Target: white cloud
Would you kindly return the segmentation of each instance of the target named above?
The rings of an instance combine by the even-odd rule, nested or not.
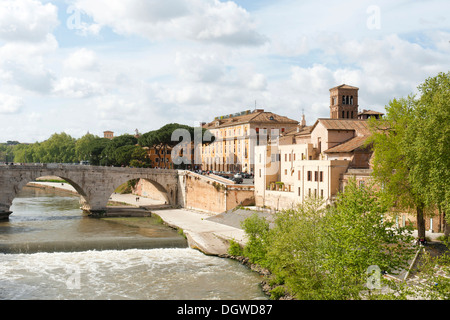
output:
[[[95,96],[101,94],[103,91],[101,86],[97,83],[89,81],[84,79],[69,77],[64,77],[57,81],[54,86],[53,91],[56,95],[69,98],[85,98]]]
[[[64,66],[69,69],[77,71],[90,71],[97,70],[99,66],[95,52],[91,50],[85,48],[81,48],[70,54],[68,58],[64,62]]]
[[[124,35],[139,35],[154,41],[166,38],[195,40],[202,42],[215,42],[230,45],[259,45],[266,41],[265,37],[258,33],[255,26],[248,13],[233,2],[221,2],[217,0],[169,0],[165,1],[153,0],[146,1],[134,0],[100,0],[96,1],[82,0],[74,0],[74,6],[92,17],[96,24],[111,27],[116,33]]]
[[[35,0],[2,0],[0,3],[0,39],[11,41],[17,41],[36,42],[45,41],[47,36],[58,23],[56,6],[49,3],[45,4]]]
[[[14,114],[20,112],[21,110],[24,106],[24,102],[22,98],[14,96],[7,94],[0,93],[0,114]]]

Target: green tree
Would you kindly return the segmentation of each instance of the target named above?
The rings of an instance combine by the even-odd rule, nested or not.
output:
[[[91,134],[87,134],[82,137],[76,141],[75,150],[78,161],[87,160],[93,165],[99,165],[102,159],[101,155],[103,151],[109,143],[109,139],[99,137]]]
[[[67,163],[71,163],[76,162],[75,149],[75,139],[63,132],[59,134],[55,133],[47,140],[38,145],[38,150],[39,154],[40,162],[50,163],[54,162]]]
[[[142,147],[138,146],[136,146],[131,155],[130,166],[137,167],[150,167],[150,160],[148,156],[147,150]]]
[[[205,129],[198,130],[198,128],[193,127],[176,123],[171,123],[165,125],[157,130],[150,131],[142,135],[139,139],[139,145],[145,147],[154,148],[161,152],[157,152],[160,164],[162,161],[161,156],[168,154],[168,150],[180,144],[184,143],[185,148],[191,148],[191,142],[205,144],[213,142],[215,138]],[[183,133],[180,135],[175,133]],[[179,130],[179,132],[175,131]]]
[[[124,148],[118,151],[116,150],[122,147],[129,146],[135,146],[138,140],[134,136],[127,134],[115,137],[107,143],[101,154],[101,161],[100,161],[102,165],[127,165],[130,163],[124,163],[124,159],[126,158],[126,153],[131,149],[130,147]],[[117,156],[121,159],[117,159],[116,157]]]
[[[242,252],[251,261],[269,269],[276,283],[284,285],[290,293],[299,299],[361,299],[367,291],[368,267],[375,266],[381,270],[394,273],[407,266],[412,253],[411,232],[395,226],[395,219],[388,218],[385,207],[373,188],[357,186],[355,181],[350,181],[343,193],[338,195],[335,206],[326,207],[321,199],[310,199],[303,203],[296,209],[286,210],[275,214],[274,224],[271,228],[265,219],[255,216],[244,221],[243,227],[248,237],[248,241]],[[372,297],[387,298],[378,291],[369,291]],[[398,288],[390,283],[393,289],[398,293]],[[389,298],[395,298],[392,293]]]
[[[416,211],[418,238],[425,238],[425,223],[424,219],[425,203],[421,191],[415,184],[411,184],[410,176],[411,170],[408,160],[408,150],[410,146],[407,133],[408,126],[414,121],[414,112],[415,102],[414,97],[410,96],[408,98],[394,99],[386,107],[387,114],[380,120],[371,119],[369,122],[372,135],[367,142],[372,143],[374,152],[372,160],[373,171],[372,176],[381,188],[383,192],[380,194],[386,205],[393,208],[406,209],[415,208]]]
[[[363,291],[367,281],[367,271],[370,266],[375,266],[381,270],[393,275],[408,266],[408,262],[413,253],[414,248],[411,244],[412,239],[411,232],[408,228],[395,226],[395,217],[388,215],[386,207],[372,185],[357,186],[356,181],[352,179],[345,188],[345,192],[338,195],[335,204],[324,217],[323,224],[323,267],[327,272],[325,291],[326,295],[339,299],[346,298],[358,299],[359,295]]]
[[[413,113],[413,121],[409,121],[406,133],[406,163],[410,169],[409,176],[409,181],[420,193],[426,206],[439,208],[444,214],[450,212],[450,107],[450,71],[427,79],[424,83],[419,86],[419,96],[415,101]],[[450,215],[447,215],[447,221],[450,222]],[[445,231],[447,235],[449,231],[447,227]]]

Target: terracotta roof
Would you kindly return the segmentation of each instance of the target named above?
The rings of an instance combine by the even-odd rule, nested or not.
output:
[[[360,89],[357,87],[352,86],[344,84],[343,84],[338,86],[337,86],[330,89],[329,89],[330,91],[337,88],[350,89]]]
[[[363,110],[363,112],[360,112],[359,115],[364,114],[366,114],[371,115],[371,114],[375,115],[379,114],[377,115],[384,115],[384,113],[379,112],[371,110]]]
[[[283,135],[283,136],[296,135],[306,135],[311,133],[313,126],[296,126],[298,127],[287,129]]]
[[[357,119],[318,119],[314,125],[313,128],[320,122],[328,130],[355,130],[358,135],[369,135],[370,133],[369,126],[367,120]]]
[[[356,149],[363,147],[368,137],[369,136],[357,136],[346,141],[323,152],[328,153],[342,153],[354,151]]]
[[[266,112],[262,110],[259,110],[251,113],[238,116],[221,119],[217,119],[204,125],[203,128],[216,128],[232,126],[239,124],[246,123],[278,123],[294,125],[298,124],[298,121],[289,118],[284,116],[281,116],[271,112]],[[218,125],[216,124],[218,120]]]

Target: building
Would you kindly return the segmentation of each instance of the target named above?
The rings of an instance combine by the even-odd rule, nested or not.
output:
[[[364,110],[358,114],[358,119],[368,119],[373,117],[374,118],[379,119],[384,115],[383,113],[371,110]]]
[[[214,142],[208,145],[203,145],[201,153],[202,157],[202,170],[225,171],[254,173],[254,147],[260,145],[264,145],[272,139],[276,139],[282,134],[297,127],[299,121],[260,109],[256,109],[253,112],[249,110],[235,114],[217,117],[211,122],[203,124],[203,128],[209,130],[215,138]]]
[[[365,144],[370,134],[367,120],[358,118],[358,88],[346,85],[343,85],[330,89],[330,118],[320,118],[311,126],[307,126],[303,118],[302,123],[281,135],[277,141],[267,145],[255,147],[255,201],[257,206],[266,206],[277,210],[291,208],[302,202],[308,197],[314,196],[324,198],[328,203],[332,202],[339,191],[343,188],[344,182],[343,178],[352,175],[361,180],[369,179],[371,148]]]
[[[114,132],[112,131],[106,131],[102,132],[104,133],[104,138],[110,139],[110,140],[114,138]]]

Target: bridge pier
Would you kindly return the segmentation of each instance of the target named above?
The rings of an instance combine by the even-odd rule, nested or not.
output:
[[[13,212],[11,211],[3,211],[5,212],[0,212],[0,221],[4,221],[9,220],[9,215]]]

